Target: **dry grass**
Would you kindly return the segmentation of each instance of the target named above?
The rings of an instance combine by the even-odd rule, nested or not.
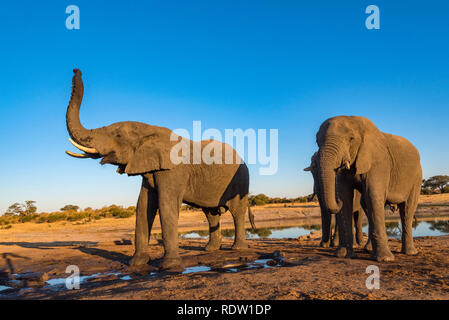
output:
[[[422,204],[442,204],[449,205],[449,193],[444,193],[444,194],[424,195],[420,195],[419,203]]]

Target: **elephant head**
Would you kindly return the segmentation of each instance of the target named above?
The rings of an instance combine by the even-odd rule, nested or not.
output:
[[[66,115],[67,130],[72,139],[69,139],[73,145],[84,152],[84,154],[79,154],[68,151],[65,152],[73,157],[82,158],[102,158],[101,164],[111,164],[119,166],[117,172],[131,175],[142,174],[148,172],[160,170],[168,170],[175,166],[170,159],[170,151],[173,145],[178,141],[173,141],[172,136],[172,131],[166,128],[154,126],[138,122],[120,122],[104,127],[93,129],[86,129],[81,123],[79,117],[79,112],[83,96],[83,84],[80,70],[74,68],[74,75],[72,81],[72,92]]]
[[[352,116],[338,116],[324,121],[316,135],[316,139],[319,149],[317,156],[318,172],[318,178],[325,207],[330,212],[334,214],[338,213],[342,207],[342,202],[335,193],[336,175],[343,170],[349,170],[354,174],[363,174],[369,171],[375,158],[375,153],[385,151],[386,145],[384,137],[374,124],[368,119],[364,117]]]

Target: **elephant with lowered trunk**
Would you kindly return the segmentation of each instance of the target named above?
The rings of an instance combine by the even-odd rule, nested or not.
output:
[[[358,190],[361,194],[365,212],[369,223],[369,236],[372,246],[372,258],[378,261],[393,261],[394,257],[388,246],[385,224],[384,209],[386,204],[399,208],[402,226],[402,252],[409,255],[418,254],[413,242],[412,227],[413,219],[417,206],[421,187],[422,173],[419,152],[409,141],[404,138],[382,132],[367,118],[355,116],[338,116],[327,120],[322,124],[316,136],[319,149],[317,156],[317,160],[319,164],[318,175],[325,209],[336,215],[340,233],[340,243],[337,252],[337,256],[353,256],[352,218],[354,190]],[[336,183],[339,187],[336,194]]]
[[[252,227],[255,228],[252,214],[249,207],[248,197],[249,185],[249,173],[246,165],[230,145],[211,140],[195,142],[176,135],[169,129],[137,122],[126,121],[95,129],[86,129],[82,125],[78,116],[83,96],[83,84],[80,70],[75,69],[72,84],[72,93],[66,115],[67,129],[74,145],[86,153],[78,154],[67,151],[69,155],[79,158],[101,158],[101,164],[112,164],[118,166],[117,173],[142,176],[142,183],[136,211],[135,252],[129,264],[134,266],[145,264],[149,261],[148,244],[152,226],[157,210],[159,211],[165,255],[160,268],[169,268],[183,266],[178,251],[178,232],[177,227],[180,206],[183,202],[204,209],[209,224],[210,238],[205,250],[215,250],[221,247],[220,214],[229,210],[233,217],[235,228],[235,239],[232,248],[237,249],[247,248],[245,237],[245,214],[247,210]],[[210,156],[202,160],[205,154]]]
[[[333,215],[325,208],[323,196],[321,192],[322,188],[320,186],[319,172],[318,153],[315,153],[311,158],[311,165],[303,170],[306,171],[311,171],[314,180],[313,195],[317,196],[320,205],[322,226],[322,238],[320,244],[321,247],[338,246],[340,241],[339,240],[340,233],[339,232],[337,223],[336,222],[333,234],[331,226]],[[362,223],[364,213],[361,202],[361,194],[356,189],[354,192],[353,209],[354,229],[354,240],[359,245],[361,245],[363,240]],[[337,186],[337,194],[338,192],[338,184]]]

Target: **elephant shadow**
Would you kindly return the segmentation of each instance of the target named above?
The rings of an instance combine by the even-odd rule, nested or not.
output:
[[[53,241],[51,242],[0,242],[0,245],[9,246],[16,245],[25,248],[29,248],[47,250],[56,247],[68,247],[77,246],[88,247],[97,246],[99,242],[85,241]]]
[[[126,264],[131,257],[125,254],[119,252],[111,251],[106,250],[97,248],[87,247],[81,246],[83,247],[80,247],[74,248],[84,253],[95,256],[98,256],[108,260],[120,262]]]

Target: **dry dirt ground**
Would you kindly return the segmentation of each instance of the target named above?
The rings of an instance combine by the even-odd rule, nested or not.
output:
[[[337,258],[333,255],[334,248],[319,248],[320,232],[314,232],[309,236],[291,239],[259,239],[249,240],[250,249],[239,251],[230,250],[232,239],[224,239],[222,250],[210,253],[202,249],[208,240],[196,239],[180,239],[179,244],[185,267],[208,266],[206,271],[183,274],[179,272],[158,272],[157,266],[163,253],[162,244],[157,239],[150,242],[151,264],[139,269],[130,269],[126,263],[133,253],[134,217],[127,219],[107,219],[86,223],[61,222],[49,224],[25,223],[0,231],[0,284],[13,274],[28,272],[46,272],[50,279],[67,277],[66,266],[77,265],[82,275],[101,274],[81,283],[79,290],[68,290],[64,287],[26,286],[0,292],[0,299],[214,299],[449,299],[449,236],[417,238],[415,242],[420,254],[414,257],[400,254],[400,241],[390,239],[390,246],[397,259],[392,263],[379,263],[369,260],[369,254],[357,248],[357,259]],[[319,211],[316,205],[306,204],[287,207],[273,205],[254,209],[257,227],[296,225],[318,223]],[[182,212],[180,219],[180,231],[207,229],[207,224],[201,212]],[[417,211],[417,217],[438,213],[446,216],[448,207],[438,205],[442,203],[442,198],[426,197],[420,200],[426,205]],[[366,286],[367,275],[366,268],[370,265],[378,265],[380,273],[380,289],[368,290]],[[233,226],[228,213],[223,216],[223,228]],[[154,228],[155,234],[161,231],[157,223]]]

